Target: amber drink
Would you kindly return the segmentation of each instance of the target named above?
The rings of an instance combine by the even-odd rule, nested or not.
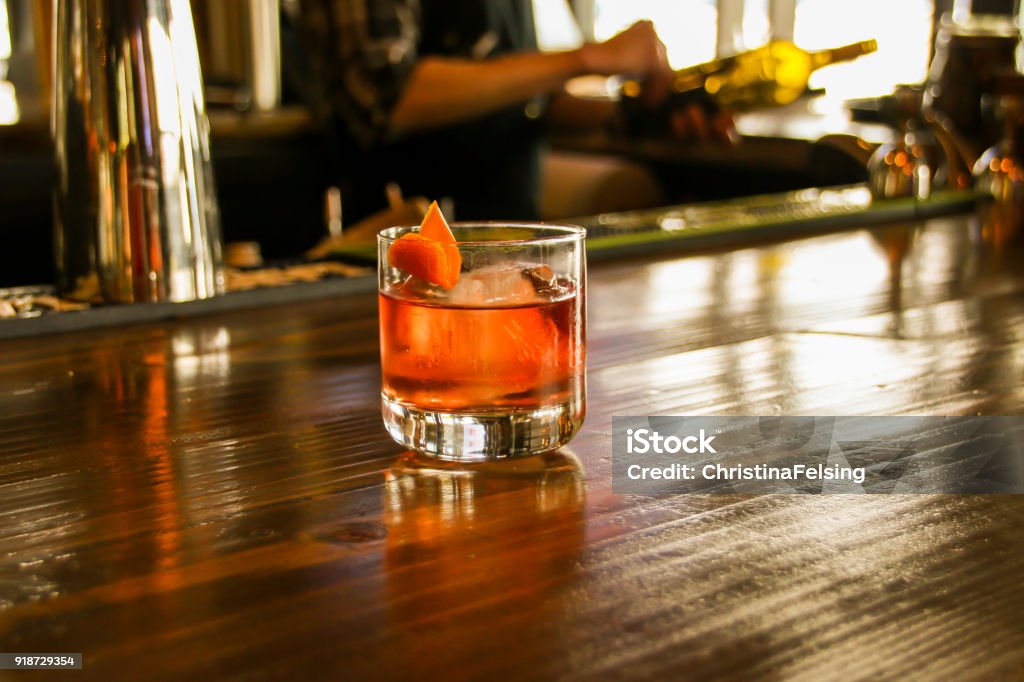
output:
[[[452,225],[462,263],[457,281],[450,288],[430,283],[388,264],[388,250],[399,237],[418,228],[392,228],[379,235],[379,296],[383,419],[389,434],[402,445],[437,457],[459,460],[482,460],[540,453],[563,445],[579,430],[585,411],[585,257],[583,228],[539,225]]]

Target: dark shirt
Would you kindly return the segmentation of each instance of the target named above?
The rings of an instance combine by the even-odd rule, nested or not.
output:
[[[458,219],[536,219],[536,195],[539,179],[540,125],[541,101],[530,101],[480,118],[396,139],[389,129],[390,114],[399,100],[420,57],[431,55],[483,60],[512,52],[537,50],[531,0],[302,0],[301,24],[319,92],[314,93],[322,116],[334,126],[346,188],[346,220],[355,220],[385,206],[384,185],[390,181],[398,182],[406,196],[422,195],[432,199],[452,197]]]

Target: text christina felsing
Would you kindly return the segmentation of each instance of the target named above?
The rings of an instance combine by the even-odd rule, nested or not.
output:
[[[723,481],[746,480],[847,480],[862,484],[865,479],[865,471],[863,467],[828,466],[823,464],[810,465],[796,464],[780,467],[769,466],[764,464],[735,466],[728,467],[718,464],[707,464],[703,466],[696,466],[676,463],[665,467],[654,467],[635,464],[628,466],[626,471],[627,477],[633,480],[690,480]]]

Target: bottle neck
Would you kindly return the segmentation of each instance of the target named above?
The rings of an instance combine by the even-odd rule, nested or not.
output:
[[[711,75],[725,72],[734,67],[737,59],[737,56],[722,58],[674,71],[673,90],[677,92],[686,92],[703,88],[706,80]]]
[[[812,68],[815,70],[834,63],[852,60],[863,55],[868,54],[877,50],[877,40],[873,40],[862,41],[836,48],[810,53],[812,64]]]

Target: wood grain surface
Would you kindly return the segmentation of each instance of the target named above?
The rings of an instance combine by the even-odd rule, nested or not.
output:
[[[363,295],[179,321],[0,343],[0,651],[84,653],[82,672],[34,673],[35,678],[132,679],[443,679],[584,680],[594,679],[995,680],[1024,679],[1024,499],[1013,496],[728,496],[624,497],[611,493],[610,427],[612,414],[1020,415],[1024,409],[1024,280],[1018,252],[982,242],[966,217],[690,257],[600,264],[590,270],[589,413],[585,427],[566,451],[510,463],[468,469],[436,465],[399,450],[380,426],[376,297]],[[28,678],[28,672],[0,672],[0,680]]]

